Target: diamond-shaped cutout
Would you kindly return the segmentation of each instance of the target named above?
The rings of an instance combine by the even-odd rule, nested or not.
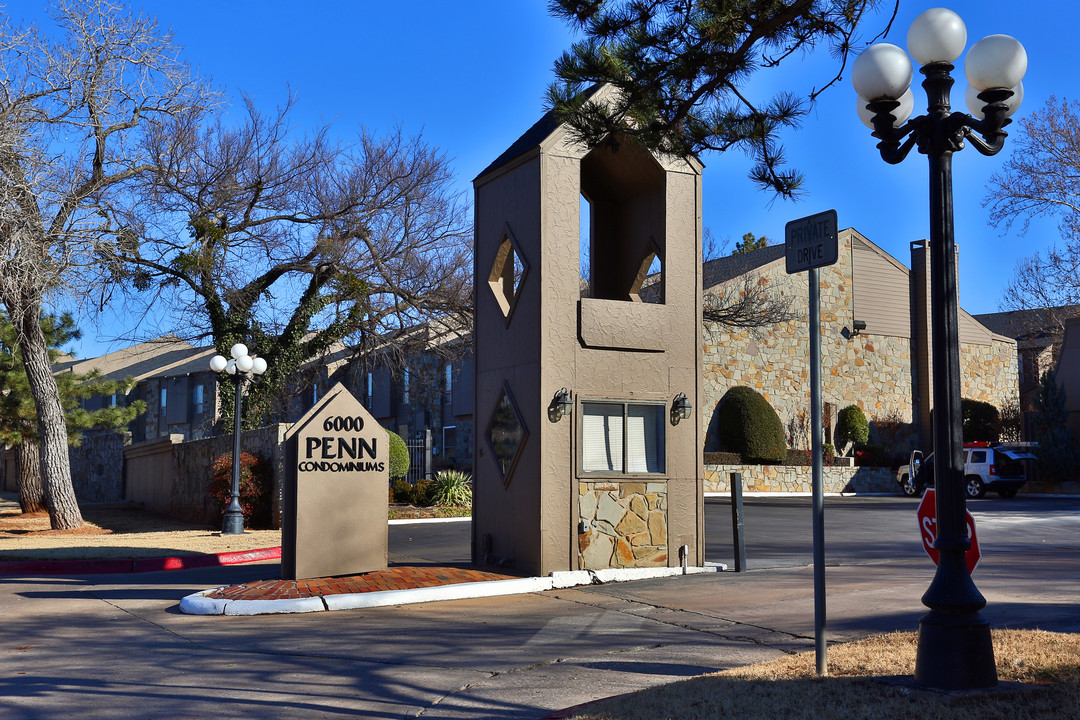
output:
[[[512,235],[507,227],[503,234],[503,239],[498,248],[493,265],[488,278],[488,284],[504,316],[508,319],[513,312],[523,282],[528,271],[528,265],[525,261]]]
[[[508,387],[505,383],[487,428],[486,435],[491,450],[495,457],[505,486],[508,486],[514,469],[518,461],[527,438],[528,432]]]

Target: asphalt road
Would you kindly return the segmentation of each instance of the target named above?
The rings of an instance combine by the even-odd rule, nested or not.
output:
[[[830,566],[864,564],[906,560],[931,562],[922,549],[915,513],[919,500],[899,497],[825,497],[826,564]],[[1067,552],[1080,550],[1080,499],[1050,498],[1023,495],[1009,500],[992,497],[967,502],[974,517],[985,563],[1005,551],[1043,551],[1049,547]],[[807,566],[813,562],[811,497],[745,497],[743,521],[748,570]],[[389,530],[389,550],[391,562],[431,562],[448,563],[469,561],[470,522],[392,525]],[[706,529],[706,560],[734,567],[731,507],[729,498],[707,498],[705,507]]]
[[[824,507],[826,535],[825,548],[826,564],[831,566],[885,562],[903,559],[928,559],[922,549],[915,512],[920,500],[899,497],[826,497]],[[968,508],[976,519],[976,528],[985,563],[1004,551],[1035,550],[1056,547],[1077,551],[1080,526],[1080,499],[1050,498],[1023,495],[1009,500],[992,497],[968,501]],[[774,498],[754,496],[744,499],[743,525],[748,569],[755,569],[802,566],[813,562],[812,529],[812,502],[810,497]],[[706,501],[706,560],[732,566],[734,561],[730,499],[709,497]]]

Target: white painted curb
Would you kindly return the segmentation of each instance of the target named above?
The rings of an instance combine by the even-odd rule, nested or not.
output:
[[[393,525],[418,524],[433,524],[442,523],[465,522],[471,522],[471,516],[463,517],[431,518],[395,519],[388,520],[388,524]]]
[[[710,564],[704,567],[644,568],[610,569],[595,571],[565,571],[552,573],[549,577],[516,578],[504,580],[472,582],[413,589],[332,595],[292,599],[268,600],[232,600],[212,599],[205,596],[221,588],[212,589],[187,596],[180,601],[181,613],[197,615],[248,615],[315,612],[326,610],[340,610],[395,606],[445,600],[471,599],[529,593],[580,586],[714,572],[726,569],[723,565]]]

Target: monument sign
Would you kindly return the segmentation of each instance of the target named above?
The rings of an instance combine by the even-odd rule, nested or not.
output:
[[[357,574],[387,568],[387,519],[389,460],[388,434],[342,384],[338,384],[287,431],[282,506],[282,578],[291,580]]]

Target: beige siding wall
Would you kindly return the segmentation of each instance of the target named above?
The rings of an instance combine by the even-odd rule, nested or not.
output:
[[[907,270],[872,247],[857,235],[852,237],[852,265],[854,272],[854,290],[853,295],[854,319],[866,323],[866,333],[904,338],[911,338],[911,328],[909,274]]]

